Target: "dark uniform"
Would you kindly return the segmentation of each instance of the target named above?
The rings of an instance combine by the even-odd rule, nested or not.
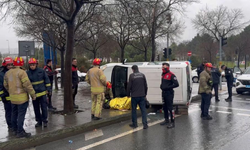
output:
[[[51,67],[47,65],[44,67],[44,69],[50,81],[51,86],[51,90],[53,87],[53,77],[56,73],[57,72],[53,71]],[[51,97],[52,99],[52,89],[50,94],[49,92],[48,96],[47,94],[48,98],[48,108],[51,109],[55,109],[53,110],[57,109],[52,106],[52,102]]]
[[[220,101],[218,95],[218,89],[220,81],[220,78],[221,74],[218,68],[212,68],[211,72],[213,84],[212,86],[212,90],[213,88],[215,92],[215,99],[216,101]]]
[[[227,81],[227,85],[229,97],[225,100],[232,101],[232,91],[233,83],[234,79],[233,72],[232,70],[226,67],[225,70],[225,77]]]
[[[27,71],[28,76],[31,82],[36,93],[36,100],[32,100],[36,119],[37,122],[36,127],[41,126],[43,121],[45,128],[47,125],[47,118],[48,114],[47,109],[47,101],[46,96],[47,92],[50,93],[51,93],[51,83],[47,75],[44,70],[43,70],[39,68],[34,69],[36,70],[31,70]],[[42,112],[42,114],[41,115],[40,108]]]
[[[78,72],[77,66],[73,65],[72,66],[72,81],[73,95],[73,104],[75,108],[79,108],[78,107],[75,103],[75,98],[78,90],[78,86],[79,80],[77,70]]]
[[[162,91],[163,106],[165,122],[161,123],[161,125],[165,125],[165,124],[169,123],[169,114],[170,112],[171,121],[173,123],[168,126],[169,128],[174,127],[174,117],[173,106],[174,92],[173,88],[175,88],[179,86],[178,80],[177,79],[175,75],[166,68],[164,69],[163,69],[161,85],[160,87]]]
[[[204,70],[204,64],[201,64],[201,65],[197,67],[197,73],[199,80],[200,78],[201,71],[202,73]]]
[[[11,120],[12,108],[9,95],[8,91],[5,89],[3,84],[4,82],[4,77],[5,73],[9,70],[5,67],[2,67],[2,69],[0,73],[0,98],[2,101],[4,105],[5,112],[5,116],[6,122],[8,126],[9,129],[13,128],[12,127]]]

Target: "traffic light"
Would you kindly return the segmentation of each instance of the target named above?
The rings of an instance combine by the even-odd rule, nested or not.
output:
[[[163,50],[163,54],[164,58],[167,58],[167,48],[164,48]]]
[[[227,38],[225,37],[221,37],[221,46],[223,46],[227,44]]]
[[[172,53],[172,50],[173,49],[169,48],[169,57]]]

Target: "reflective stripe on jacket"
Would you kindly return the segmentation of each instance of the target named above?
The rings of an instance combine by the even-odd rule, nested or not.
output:
[[[13,67],[15,68],[11,69],[7,72],[6,73],[4,77],[4,86],[9,93],[10,97],[11,103],[16,104],[22,104],[29,100],[29,96],[28,95],[29,93],[34,100],[36,97],[35,92],[29,79],[26,72],[19,67]]]
[[[106,83],[106,77],[101,69],[99,69],[99,66],[94,66],[93,68],[89,70],[86,76],[86,77],[85,81],[91,85],[91,90],[92,94],[98,94],[105,93]]]
[[[29,79],[31,82],[36,93],[36,97],[40,97],[44,95],[46,95],[46,91],[51,92],[51,86],[50,81],[46,73],[43,69],[37,68],[35,70],[31,70],[31,69],[27,71],[27,72]]]

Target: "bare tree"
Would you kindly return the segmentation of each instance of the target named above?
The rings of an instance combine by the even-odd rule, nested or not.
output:
[[[88,3],[94,7],[96,3],[102,1],[100,0],[56,0],[58,1],[52,0],[41,0],[37,1],[31,0],[4,0],[0,2],[0,9],[3,10],[6,8],[8,8],[5,14],[11,13],[13,11],[22,3],[23,4],[29,5],[48,10],[57,17],[60,18],[61,21],[65,23],[66,27],[66,52],[65,71],[67,72],[71,72],[71,61],[73,53],[75,36],[75,31],[78,27],[78,24],[76,24],[76,21],[80,11],[81,11],[83,5]],[[65,81],[68,81],[63,83],[64,85],[64,113],[73,113],[74,111],[73,105],[72,90],[72,85],[71,87],[72,79],[72,74],[68,73],[66,74],[65,75]]]
[[[171,26],[166,24],[171,24],[171,21],[168,22],[167,18],[174,12],[183,12],[185,4],[189,4],[193,2],[197,2],[197,0],[166,0],[168,1],[162,0],[157,0],[153,1],[149,0],[135,0],[136,6],[137,6],[135,11],[141,18],[141,19],[146,26],[150,35],[151,40],[152,54],[151,61],[155,61],[156,51],[156,38],[167,34]]]
[[[203,33],[207,33],[213,37],[218,41],[219,41],[220,37],[224,37],[227,35],[229,36],[239,31],[246,23],[242,22],[243,17],[244,17],[241,10],[239,9],[229,9],[222,5],[220,6],[219,6],[215,9],[211,10],[208,8],[203,9],[198,13],[193,21],[194,27],[199,31]]]

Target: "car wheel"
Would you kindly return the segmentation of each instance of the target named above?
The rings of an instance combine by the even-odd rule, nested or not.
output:
[[[58,82],[61,82],[61,78],[59,76],[57,79]]]
[[[196,76],[192,78],[192,80],[194,83],[198,83],[199,80],[198,77],[197,78]]]
[[[242,94],[244,92],[240,91],[236,91],[238,95],[239,94]]]

